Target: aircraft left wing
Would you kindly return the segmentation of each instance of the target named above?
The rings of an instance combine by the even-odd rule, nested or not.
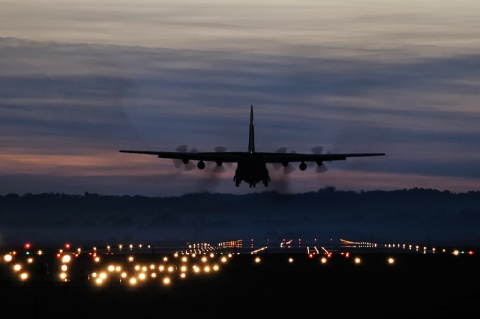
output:
[[[174,152],[152,151],[126,150],[121,150],[118,152],[129,153],[144,154],[157,156],[158,158],[179,159],[189,161],[189,160],[206,161],[210,161],[220,163],[233,163],[238,162],[239,155],[243,152]]]

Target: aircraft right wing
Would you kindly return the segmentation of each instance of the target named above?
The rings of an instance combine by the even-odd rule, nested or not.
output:
[[[319,162],[328,161],[345,160],[349,157],[359,157],[380,156],[384,156],[386,153],[339,153],[313,154],[291,153],[260,153],[258,154],[262,154],[265,159],[266,163],[278,163],[301,162]]]

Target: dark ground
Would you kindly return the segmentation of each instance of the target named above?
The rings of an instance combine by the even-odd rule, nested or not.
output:
[[[21,283],[13,279],[11,271],[5,262],[0,263],[1,278],[0,287],[1,309],[0,318],[168,318],[192,315],[210,318],[249,316],[307,317],[341,317],[360,316],[368,318],[437,318],[441,317],[462,318],[480,318],[480,254],[468,255],[405,253],[396,254],[378,253],[369,253],[353,255],[347,258],[339,254],[334,255],[326,264],[320,264],[320,254],[311,259],[305,254],[268,253],[259,255],[242,254],[236,255],[217,273],[177,282],[168,288],[157,284],[131,288],[117,283],[102,287],[93,287],[80,270],[88,268],[87,261],[79,259],[77,269],[71,275],[71,282],[66,284],[44,277]],[[386,261],[389,256],[394,256],[396,263],[390,266]],[[355,256],[361,257],[361,264],[355,264],[353,260]],[[256,256],[263,258],[259,264],[253,263]],[[153,255],[137,256],[148,260]],[[288,263],[288,257],[294,257],[294,263]]]

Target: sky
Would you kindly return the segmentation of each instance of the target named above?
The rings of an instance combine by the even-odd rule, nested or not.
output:
[[[202,191],[239,194],[272,190],[293,193],[309,192],[332,186],[340,190],[392,190],[417,187],[462,192],[480,190],[480,4],[475,0],[442,1],[412,0],[399,1],[369,0],[324,1],[320,0],[266,1],[125,0],[119,1],[77,0],[0,0],[0,185],[0,194],[49,193],[170,196]],[[235,166],[228,167],[220,174],[197,170],[186,171],[176,168],[170,159],[159,159],[154,156],[119,153],[120,149],[171,151],[184,144],[199,151],[211,151],[218,146],[226,147],[228,151],[247,151],[249,115],[251,104],[254,108],[256,151],[273,151],[283,147],[298,153],[310,153],[312,147],[321,146],[326,153],[383,152],[383,157],[355,158],[327,163],[328,171],[318,174],[312,167],[303,172],[298,169],[287,175],[271,166],[272,183],[267,190],[261,183],[251,190],[244,183],[237,188],[233,181]]]

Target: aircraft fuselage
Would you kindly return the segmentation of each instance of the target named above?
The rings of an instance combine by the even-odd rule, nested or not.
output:
[[[240,155],[235,173],[234,180],[237,187],[240,185],[241,181],[244,181],[249,184],[249,187],[255,187],[257,183],[261,181],[267,187],[270,180],[269,172],[266,166],[265,158],[261,154],[251,153],[246,153]]]

